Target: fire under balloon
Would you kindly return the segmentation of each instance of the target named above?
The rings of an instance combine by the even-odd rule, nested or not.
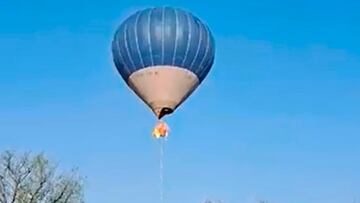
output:
[[[170,130],[168,126],[165,122],[161,121],[158,121],[158,122],[154,129],[152,134],[154,138],[158,139],[163,138],[167,138],[168,136],[169,130]]]

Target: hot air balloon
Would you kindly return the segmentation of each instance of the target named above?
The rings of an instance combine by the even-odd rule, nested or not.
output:
[[[150,8],[138,11],[126,19],[117,29],[112,44],[112,48],[113,60],[119,73],[126,83],[152,110],[159,120],[166,115],[173,113],[179,105],[183,103],[202,82],[209,72],[214,62],[215,52],[215,48],[214,39],[208,27],[198,18],[192,14],[181,9],[170,7],[160,7],[158,8]]]

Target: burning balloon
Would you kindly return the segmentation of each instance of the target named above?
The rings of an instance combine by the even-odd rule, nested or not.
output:
[[[160,8],[150,8],[138,11],[129,17],[120,25],[115,34],[112,44],[112,48],[113,60],[119,73],[126,83],[138,96],[154,113],[159,120],[166,115],[172,114],[191,94],[201,83],[208,74],[214,62],[215,54],[215,46],[214,39],[208,27],[201,20],[190,13],[180,9],[169,7],[162,7]],[[154,133],[156,138],[166,137],[168,133],[167,126],[164,127],[165,122],[160,122],[155,128]]]

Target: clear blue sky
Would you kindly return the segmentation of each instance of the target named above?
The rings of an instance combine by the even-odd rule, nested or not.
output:
[[[61,168],[79,167],[82,174],[87,176],[86,198],[88,203],[159,202],[159,187],[158,144],[149,136],[155,121],[151,112],[129,90],[116,72],[111,60],[110,43],[116,27],[124,17],[139,8],[164,5],[176,6],[190,10],[208,23],[215,35],[217,47],[216,62],[209,76],[198,90],[167,120],[173,131],[166,147],[165,173],[166,179],[166,203],[199,203],[206,198],[222,199],[227,203],[254,203],[254,200],[263,198],[275,203],[341,203],[352,202],[354,198],[360,199],[360,21],[360,2],[355,0],[337,1],[276,1],[270,0],[248,1],[202,1],[180,0],[176,1],[114,0],[91,1],[1,0],[0,8],[0,149],[13,149],[24,151],[44,152],[59,163]]]

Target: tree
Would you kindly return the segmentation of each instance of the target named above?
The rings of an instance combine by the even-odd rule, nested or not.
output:
[[[29,153],[18,155],[13,152],[6,151],[0,154],[0,203],[83,203],[83,183],[82,179],[74,169],[69,173],[58,173],[55,166],[51,164],[47,158],[43,154],[33,155]]]

